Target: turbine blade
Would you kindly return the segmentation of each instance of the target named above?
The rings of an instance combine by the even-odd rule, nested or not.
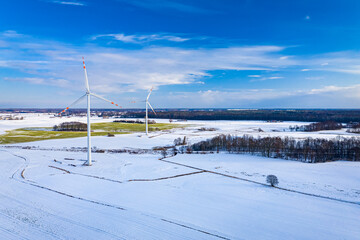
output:
[[[68,110],[69,110],[69,108],[81,101],[86,95],[85,93],[83,96],[82,96],[78,99],[63,110],[59,113],[57,114],[61,115],[61,113],[63,113]]]
[[[151,88],[147,97],[146,100],[148,100],[152,92],[153,88]]]
[[[87,71],[86,69],[84,57],[82,57],[83,61],[83,65],[85,76],[85,82],[86,90],[89,94],[90,93],[89,84],[88,80]]]
[[[156,116],[156,113],[153,108],[149,102],[147,102],[147,103],[154,113]]]
[[[105,101],[110,103],[120,108],[122,108],[122,106],[120,106],[112,101],[109,100],[101,96],[94,93],[90,93],[90,95],[91,95]]]

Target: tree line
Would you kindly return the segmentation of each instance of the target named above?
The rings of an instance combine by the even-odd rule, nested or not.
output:
[[[340,160],[355,161],[360,161],[360,140],[353,138],[319,139],[308,138],[303,140],[298,140],[288,137],[283,138],[277,137],[271,137],[257,138],[247,135],[242,136],[220,135],[208,140],[204,141],[188,146],[187,153],[191,153],[193,151],[226,151],[230,153],[245,153],[267,157],[289,159],[306,162],[314,163]]]
[[[58,125],[56,125],[53,127],[53,131],[87,131],[87,124],[79,122],[65,122]]]
[[[308,125],[296,126],[298,125],[293,126],[289,126],[290,131],[299,131],[310,132],[326,130],[338,130],[342,129],[343,125],[340,123],[333,121],[326,121],[322,122],[312,123]]]
[[[156,115],[150,112],[149,115],[151,118],[174,119],[201,120],[251,120],[274,121],[292,121],[315,122],[335,121],[341,123],[356,122],[360,122],[360,110],[336,109],[261,109],[244,109],[240,110],[228,109],[204,109],[200,110],[186,109],[180,109],[176,110],[168,109],[159,110]],[[132,111],[125,111],[121,117],[143,118],[145,114],[144,110],[134,110]]]
[[[123,123],[140,124],[145,124],[146,122],[147,121],[142,121],[138,119],[136,120],[131,120],[126,119],[122,120],[114,120],[113,122]],[[154,120],[148,120],[148,124],[156,124],[156,121]]]

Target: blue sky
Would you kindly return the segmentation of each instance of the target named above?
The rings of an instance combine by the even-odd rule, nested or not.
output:
[[[103,0],[12,0],[0,2],[0,108],[17,107],[63,107],[72,102],[84,92],[84,79],[81,56],[85,56],[91,89],[95,92],[117,102],[124,107],[142,107],[149,88],[154,87],[151,103],[158,108],[173,107],[200,108],[224,107],[229,108],[360,108],[360,1],[352,0],[335,1],[241,0]],[[108,107],[107,103],[94,100],[94,107]]]

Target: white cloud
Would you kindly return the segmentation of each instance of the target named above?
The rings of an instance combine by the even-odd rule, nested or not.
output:
[[[144,35],[126,35],[122,33],[118,33],[120,34],[104,34],[96,35],[92,37],[92,41],[101,38],[108,38],[113,39],[126,43],[137,43],[137,44],[146,42],[157,41],[162,41],[160,40],[175,42],[182,42],[190,40],[189,38],[185,38],[177,36],[169,35],[158,34]]]
[[[235,90],[230,91],[224,91],[210,90],[194,92],[179,92],[170,94],[168,97],[170,102],[180,102],[186,107],[193,107],[212,106],[216,107],[233,106],[240,106],[245,105],[250,102],[255,103],[268,100],[292,96],[294,93],[286,91],[279,91],[272,89],[241,89]]]
[[[360,84],[356,84],[358,85],[346,86],[334,86],[332,85],[317,89],[310,89],[312,90],[308,91],[308,94],[321,94],[326,93],[339,94],[342,96],[350,97],[355,98],[360,98]]]
[[[310,71],[312,69],[301,69],[302,72]]]
[[[54,3],[65,5],[81,6],[85,6],[86,4],[81,2],[75,1],[51,1]]]
[[[169,102],[176,103],[180,101],[183,107],[226,107],[240,107],[259,106],[273,102],[277,102],[282,106],[288,107],[292,105],[296,107],[304,107],[304,101],[306,101],[308,106],[319,106],[323,107],[332,105],[323,105],[330,101],[336,101],[341,99],[344,103],[351,102],[353,108],[354,104],[353,99],[360,99],[360,83],[359,85],[347,86],[326,86],[322,88],[305,90],[289,90],[267,89],[236,89],[219,91],[217,90],[210,90],[194,92],[180,92],[172,93],[167,96]],[[321,102],[314,103],[314,99],[321,99]],[[300,98],[303,102],[299,101]],[[287,104],[289,101],[290,105]]]
[[[311,80],[319,80],[324,79],[324,76],[314,76],[312,77],[307,77],[304,79]]]
[[[17,38],[25,36],[22,34],[20,34],[13,30],[9,30],[2,32],[1,35],[6,38]]]
[[[45,78],[34,77],[12,78],[6,77],[3,79],[7,81],[26,82],[31,84],[42,85],[48,85],[62,87],[71,87],[71,85],[69,81],[64,79]]]
[[[260,76],[256,78],[251,80],[250,82],[257,82],[269,80],[281,79],[284,77],[278,76],[262,77],[259,75],[254,75],[256,76]]]
[[[250,70],[258,70],[263,71],[269,76],[259,75],[247,75],[254,81],[261,81],[279,79],[283,78],[278,72],[289,69],[298,71],[299,66],[304,66],[303,62],[307,62],[309,68],[319,71],[329,71],[346,72],[360,74],[360,66],[359,53],[349,52],[337,53],[312,56],[310,60],[297,60],[293,57],[281,59],[281,54],[284,48],[277,46],[258,46],[215,48],[187,48],[154,46],[135,49],[126,49],[103,47],[94,45],[76,46],[52,41],[38,40],[13,32],[2,32],[0,36],[0,41],[7,46],[6,49],[0,49],[0,67],[19,71],[19,76],[4,79],[8,81],[20,81],[38,85],[49,85],[64,88],[68,91],[83,90],[84,84],[81,57],[85,52],[86,61],[91,87],[99,93],[113,93],[132,92],[148,89],[152,86],[156,88],[166,85],[187,84],[203,84],[207,77],[211,77],[211,71],[218,70],[231,70],[235,71]],[[190,103],[198,101],[199,107],[226,104],[216,99],[225,99],[226,101],[254,103],[271,99],[283,99],[291,97],[312,96],[330,96],[334,98],[341,96],[359,98],[360,86],[356,85],[347,87],[331,86],[300,91],[265,89],[252,89],[224,91],[203,91],[191,93],[175,93],[168,97],[174,100],[182,98]],[[16,41],[10,41],[8,34],[15,36],[21,35]],[[330,63],[327,65],[323,65],[320,70],[315,68],[322,63]],[[329,66],[338,66],[336,69]],[[273,75],[268,71],[274,71]],[[316,80],[313,76],[312,80]]]
[[[313,70],[322,71],[338,72],[341,73],[356,74],[356,75],[360,74],[360,51],[345,51],[341,52],[335,52],[312,56],[310,60],[302,60],[307,63],[307,66],[311,66]]]
[[[89,78],[92,87],[100,93],[112,92],[117,93],[147,89],[152,86],[157,87],[165,85],[190,84],[204,82],[204,78],[211,76],[210,72],[216,70],[231,70],[235,71],[248,70],[262,70],[273,71],[298,64],[293,60],[280,60],[281,52],[284,48],[277,46],[263,46],[216,48],[200,48],[192,49],[172,47],[153,46],[134,49],[109,48],[93,45],[87,45],[80,47],[57,42],[38,40],[26,36],[22,41],[8,42],[0,33],[0,38],[12,47],[6,49],[0,49],[0,67],[9,68],[19,71],[19,75],[24,75],[23,81],[31,82],[35,84],[57,84],[61,87],[67,85],[58,83],[55,79],[63,79],[72,84],[71,90],[83,89],[83,77],[81,57],[85,54]]]

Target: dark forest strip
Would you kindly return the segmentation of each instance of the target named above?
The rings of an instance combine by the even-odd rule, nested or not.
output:
[[[188,147],[187,153],[191,153],[193,151],[226,151],[230,153],[244,153],[269,157],[295,160],[305,162],[314,163],[340,160],[355,161],[360,161],[360,139],[354,138],[318,139],[308,138],[304,140],[297,140],[293,138],[285,137],[286,138],[274,137],[269,137],[257,138],[247,135],[242,136],[220,135],[208,140],[196,143]]]

